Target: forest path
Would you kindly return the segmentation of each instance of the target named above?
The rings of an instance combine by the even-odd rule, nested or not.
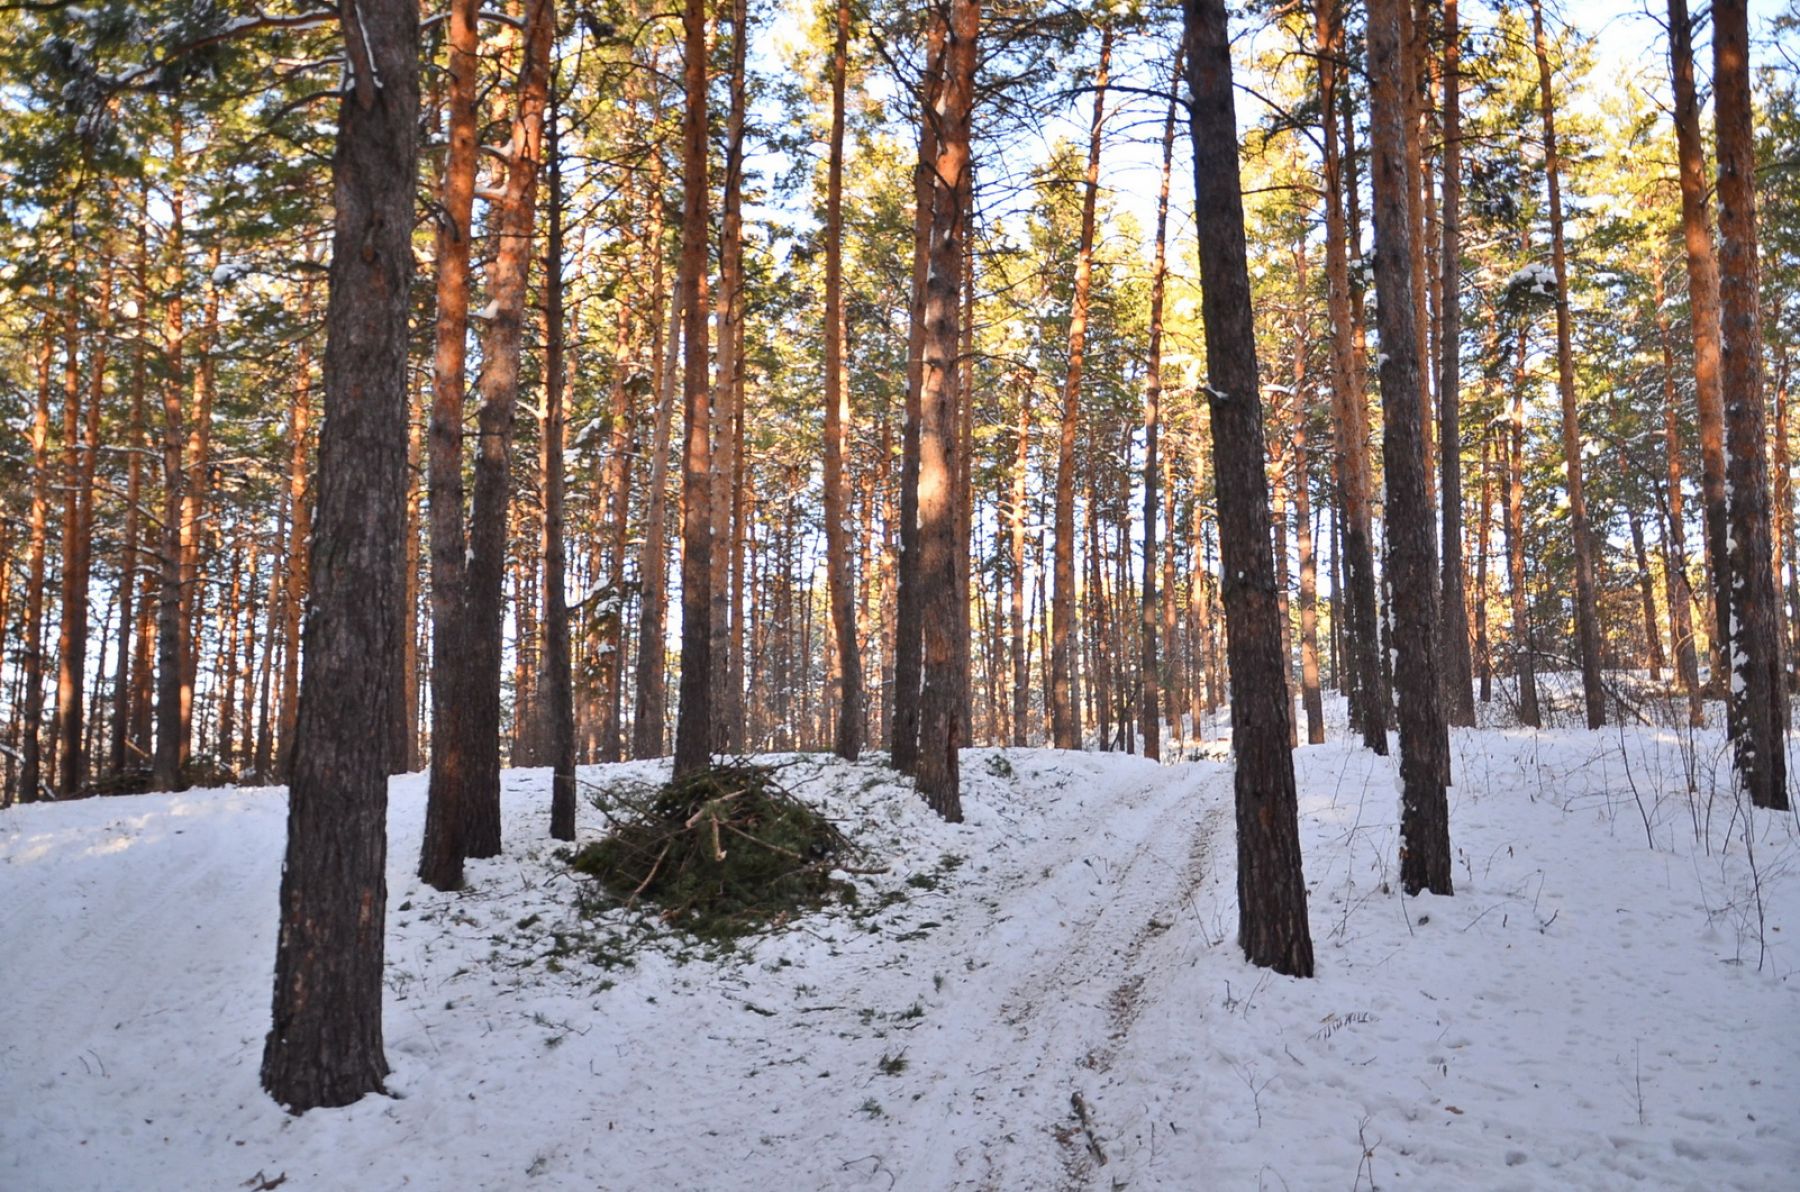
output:
[[[900,1174],[902,1185],[926,1188],[1082,1187],[1103,1168],[1108,1141],[1106,1107],[1114,1057],[1137,1017],[1182,955],[1218,942],[1219,925],[1203,922],[1193,893],[1206,877],[1230,808],[1230,770],[1207,762],[1170,768],[1112,763],[1102,775],[1085,773],[1084,758],[1064,756],[1036,777],[1063,782],[1039,836],[997,856],[981,879],[984,914],[972,914],[940,942],[948,962],[967,957],[962,987],[945,1011],[949,1025],[909,1047],[909,1065],[934,1080],[926,1099],[942,1106],[943,1122],[917,1121],[932,1137],[902,1148],[924,1162]]]

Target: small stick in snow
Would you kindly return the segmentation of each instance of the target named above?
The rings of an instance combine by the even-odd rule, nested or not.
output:
[[[1087,1140],[1087,1149],[1101,1167],[1107,1164],[1107,1157],[1098,1140],[1085,1099],[1079,1091],[1071,1093],[1071,1104],[1076,1113]]]

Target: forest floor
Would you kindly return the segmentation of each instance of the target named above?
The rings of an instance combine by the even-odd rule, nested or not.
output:
[[[793,756],[783,781],[826,806],[890,871],[856,878],[862,898],[721,952],[644,932],[641,916],[616,910],[588,918],[547,832],[547,772],[506,774],[504,855],[471,863],[466,891],[439,895],[412,876],[426,796],[421,775],[392,784],[386,1034],[393,1095],[291,1118],[260,1093],[256,1076],[268,1012],[285,804],[281,788],[212,790],[17,808],[0,815],[0,1185],[8,1189],[489,1189],[1616,1188],[1764,1189],[1789,1185],[1799,1161],[1800,830],[1793,815],[1756,814],[1751,832],[1727,787],[1719,736],[1637,728],[1620,732],[1457,730],[1451,812],[1457,895],[1405,899],[1391,886],[1397,842],[1394,763],[1339,742],[1296,752],[1317,980],[1291,981],[1248,966],[1237,951],[1231,771],[1215,759],[1161,767],[1121,754],[972,749],[964,757],[966,825],[943,825],[882,765]],[[656,764],[582,768],[588,785],[657,776]],[[603,830],[600,812],[583,801],[581,837]]]

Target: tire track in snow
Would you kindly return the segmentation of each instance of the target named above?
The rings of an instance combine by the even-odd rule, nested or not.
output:
[[[994,956],[1016,946],[1039,948],[1016,978],[988,992],[958,1030],[943,1032],[918,1062],[945,1075],[930,1096],[943,1100],[948,1113],[931,1145],[908,1149],[934,1157],[928,1167],[901,1173],[909,1187],[997,1189],[1085,1184],[1092,1160],[1070,1098],[1103,1075],[1136,1017],[1138,1004],[1156,978],[1153,943],[1170,931],[1206,932],[1188,898],[1206,871],[1224,807],[1210,788],[1229,781],[1229,771],[1211,764],[1149,769],[1122,788],[1090,795],[1048,846],[1026,851],[992,881],[1002,896],[990,921],[947,943],[969,955]],[[1083,1094],[1102,1134],[1105,1110],[1091,1090]]]

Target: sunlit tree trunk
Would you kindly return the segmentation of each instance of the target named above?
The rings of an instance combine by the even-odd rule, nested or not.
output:
[[[1762,341],[1757,233],[1755,130],[1750,84],[1748,20],[1746,0],[1714,0],[1714,87],[1718,161],[1721,384],[1726,420],[1731,614],[1731,677],[1728,696],[1733,712],[1734,766],[1738,780],[1756,806],[1785,811],[1789,806],[1786,771],[1787,689],[1783,673],[1779,599],[1775,588],[1765,405],[1762,390]]]
[[[948,33],[947,20],[935,13],[928,22],[925,72],[919,88],[920,124],[918,159],[914,174],[914,233],[906,397],[903,418],[893,686],[890,722],[892,765],[902,773],[914,773],[917,762],[922,656],[921,580],[918,535],[919,465],[922,386],[924,371],[925,309],[935,185],[934,171],[940,148],[941,121],[933,115],[939,103]]]
[[[1704,540],[1715,615],[1711,633],[1710,685],[1724,695],[1729,654],[1730,564],[1728,557],[1724,406],[1721,385],[1720,279],[1708,222],[1708,186],[1694,74],[1693,31],[1686,0],[1669,0],[1669,38],[1682,218],[1694,352],[1696,419],[1700,443]]]
[[[842,250],[843,230],[842,195],[845,118],[845,89],[850,15],[849,0],[838,0],[831,77],[831,122],[828,157],[825,239],[824,418],[824,506],[828,594],[835,635],[833,682],[838,711],[832,748],[841,757],[854,761],[860,752],[862,736],[862,681],[853,602],[854,588],[844,454],[850,416],[846,377]]]
[[[918,528],[922,665],[915,778],[925,801],[947,821],[961,822],[959,753],[962,745],[964,691],[957,637],[965,621],[957,608],[956,555],[968,545],[957,540],[958,394],[963,245],[968,223],[971,118],[980,16],[979,0],[949,0],[945,21],[944,76],[933,107],[939,134],[934,170],[922,357]]]
[[[1331,323],[1331,372],[1334,454],[1344,559],[1345,648],[1352,727],[1367,748],[1384,755],[1387,751],[1385,703],[1380,695],[1382,687],[1377,621],[1378,609],[1372,545],[1368,415],[1354,339],[1357,317],[1352,307],[1345,212],[1349,197],[1336,120],[1338,102],[1338,61],[1344,54],[1344,38],[1336,0],[1315,0],[1324,164],[1325,248],[1329,318]]]
[[[1440,318],[1438,376],[1442,558],[1441,563],[1441,622],[1447,723],[1472,727],[1475,723],[1469,625],[1464,580],[1460,405],[1461,344],[1462,340],[1460,198],[1461,192],[1460,43],[1457,0],[1445,0],[1443,7],[1443,140],[1441,196]]]

